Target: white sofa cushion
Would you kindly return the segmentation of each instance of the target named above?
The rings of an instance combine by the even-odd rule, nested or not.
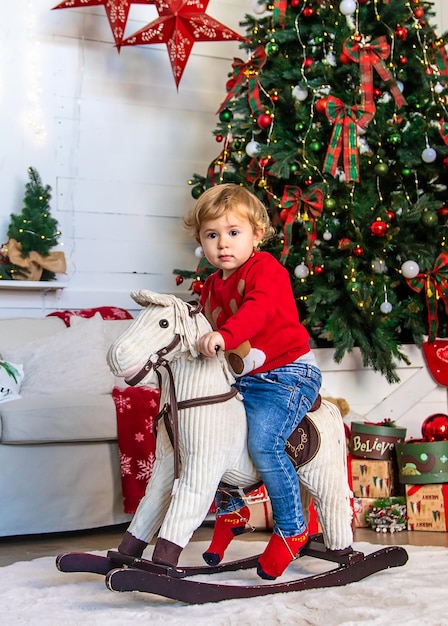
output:
[[[65,442],[100,441],[115,441],[117,437],[117,427],[115,407],[112,395],[103,395],[79,393],[57,394],[51,396],[34,396],[5,403],[1,405],[0,426],[0,440],[2,444],[35,444]]]
[[[23,398],[38,395],[52,395],[56,393],[68,393],[77,391],[81,394],[95,393],[100,394],[111,393],[114,383],[114,378],[107,365],[106,358],[107,346],[104,329],[104,321],[97,315],[91,318],[73,317],[72,325],[56,333],[13,348],[0,349],[5,359],[17,363],[23,364],[25,376],[19,392]]]

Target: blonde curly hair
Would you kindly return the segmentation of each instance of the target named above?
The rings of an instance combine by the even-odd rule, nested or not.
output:
[[[183,218],[183,223],[192,236],[197,240],[203,223],[220,217],[229,212],[233,212],[239,216],[247,218],[255,231],[262,230],[264,241],[273,236],[275,232],[271,224],[267,210],[263,203],[252,193],[244,187],[233,183],[224,183],[210,188],[203,192],[195,204]]]

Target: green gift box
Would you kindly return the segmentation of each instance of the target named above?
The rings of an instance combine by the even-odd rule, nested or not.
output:
[[[349,444],[349,451],[353,456],[381,460],[395,460],[395,446],[399,443],[403,441],[406,435],[406,429],[390,425],[357,422],[352,422]]]
[[[414,442],[411,441],[397,444],[396,450],[399,476],[399,482],[403,484],[419,484],[448,483],[448,441],[442,441],[430,442],[418,440]]]

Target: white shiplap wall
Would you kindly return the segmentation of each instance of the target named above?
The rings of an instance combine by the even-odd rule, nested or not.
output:
[[[57,308],[78,308],[111,304],[132,308],[129,291],[140,288],[181,294],[187,287],[176,287],[172,269],[177,267],[194,269],[197,261],[194,256],[195,245],[183,231],[180,218],[193,201],[187,181],[194,172],[203,173],[220,149],[212,134],[216,124],[215,112],[224,97],[226,80],[234,55],[242,55],[238,42],[195,43],[177,92],[165,45],[123,48],[119,55],[114,48],[111,30],[103,7],[51,11],[57,3],[51,0],[16,0],[6,10],[0,25],[0,104],[1,114],[0,181],[0,242],[5,240],[11,212],[20,213],[29,164],[35,167],[53,190],[52,215],[58,220],[68,264],[65,289],[47,293],[0,289],[0,317],[41,314]],[[248,0],[211,0],[206,13],[244,35],[240,23],[253,4]],[[158,16],[154,6],[132,5],[126,33],[131,34]]]
[[[15,0],[6,6],[0,25],[0,242],[5,240],[11,212],[20,213],[29,164],[37,168],[44,182],[53,188],[52,213],[60,225],[68,266],[65,289],[48,293],[0,289],[0,317],[42,314],[58,308],[79,308],[112,304],[132,308],[129,291],[140,288],[183,294],[186,286],[176,287],[172,271],[174,267],[195,268],[194,243],[183,232],[179,218],[193,202],[186,182],[193,172],[203,173],[220,148],[212,135],[216,122],[215,112],[225,94],[225,84],[233,56],[242,54],[237,42],[196,43],[177,92],[165,45],[123,48],[119,55],[114,48],[112,36],[103,7],[51,11],[57,0]],[[246,12],[251,13],[256,0],[210,0],[207,13],[243,34],[239,24]],[[126,34],[130,34],[156,17],[155,6],[132,5]],[[440,31],[448,29],[447,0],[435,0]]]

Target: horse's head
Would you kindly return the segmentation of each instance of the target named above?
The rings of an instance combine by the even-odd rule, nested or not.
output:
[[[199,337],[211,330],[209,323],[196,307],[187,303],[172,295],[162,294],[146,290],[131,293],[132,298],[144,308],[121,336],[111,346],[107,355],[107,361],[110,368],[115,375],[122,377],[131,385],[142,384],[153,386],[158,386],[156,371],[156,365],[162,359],[169,362],[181,354],[187,352],[193,357],[198,357],[196,343]]]

